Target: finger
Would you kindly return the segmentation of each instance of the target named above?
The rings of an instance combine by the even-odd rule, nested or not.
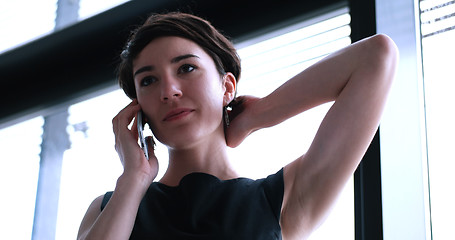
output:
[[[130,107],[137,105],[138,105],[138,101],[137,99],[133,99],[131,102],[120,111],[121,112],[129,108]]]
[[[149,161],[150,166],[153,170],[152,173],[154,175],[153,178],[154,179],[158,173],[159,167],[159,163],[154,151],[155,147],[155,142],[153,137],[151,136],[147,136],[146,139],[148,149]]]
[[[113,119],[112,121],[114,125],[119,123],[120,118],[124,115],[126,111],[132,107],[132,106],[137,105],[137,100],[135,99],[131,102],[121,110],[120,110],[117,114]]]
[[[113,118],[112,123],[113,123],[114,133],[118,132],[121,129],[127,128],[127,127],[131,122],[137,113],[141,108],[136,99],[133,100],[133,101],[124,108]]]
[[[154,152],[156,144],[155,143],[153,136],[147,136],[145,139],[147,143],[147,145],[149,156],[155,156],[155,152]]]
[[[137,113],[141,110],[141,107],[138,103],[137,105],[137,101],[136,100],[136,104],[131,105],[127,108],[123,109],[125,110],[124,113],[123,112],[125,118],[121,120],[127,120],[123,123],[126,124],[128,126],[133,120],[133,119],[137,117]],[[137,121],[137,118],[136,121],[133,122],[133,126]],[[133,129],[137,129],[137,124],[136,127]],[[134,102],[135,101],[131,102],[134,103]]]
[[[139,135],[138,130],[138,124],[137,113],[136,111],[136,116],[134,117],[135,119],[133,122],[133,123],[131,130],[132,128],[132,132],[134,139],[138,139]]]
[[[130,121],[129,122],[132,120],[132,117],[134,117],[134,113],[138,110],[136,109],[141,107],[140,106],[135,98],[132,102],[131,102],[121,110],[119,112],[116,117],[117,117],[120,119],[122,119],[122,117],[126,117],[130,118],[131,117]]]
[[[232,108],[233,109],[243,104],[244,101],[246,100],[247,96],[239,96],[237,97],[229,103],[228,107]]]
[[[231,110],[228,110],[228,114],[231,121],[232,121],[241,113],[242,113],[245,108],[243,104],[241,103],[239,103],[234,106],[233,105]]]

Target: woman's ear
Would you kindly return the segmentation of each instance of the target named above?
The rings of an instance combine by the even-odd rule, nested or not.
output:
[[[224,95],[224,105],[226,106],[235,98],[236,92],[236,78],[230,71],[223,76],[223,85],[225,90]]]

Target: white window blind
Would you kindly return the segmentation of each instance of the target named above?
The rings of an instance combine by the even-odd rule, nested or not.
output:
[[[455,29],[455,1],[439,0],[425,0],[420,2],[422,37],[424,38],[448,32]]]
[[[330,53],[350,44],[350,18],[347,7],[294,25],[292,25],[278,30],[237,44],[238,51],[242,61],[242,75],[238,85],[238,94],[262,97],[267,95],[287,80]],[[310,110],[271,128],[263,129],[252,134],[238,147],[231,150],[231,158],[240,174],[253,178],[259,178],[268,173],[273,173],[306,152],[310,145],[322,120],[332,103],[328,103]],[[354,221],[354,196],[353,183],[352,179],[346,186],[332,212],[322,226],[309,238],[313,240],[338,239],[354,239],[355,232]]]
[[[253,89],[258,90],[258,84],[262,89],[255,94],[262,96],[274,89],[288,79],[312,64],[321,59],[328,54],[341,48],[351,43],[350,37],[350,15],[341,10],[331,14],[325,18],[318,18],[289,27],[276,32],[277,36],[272,33],[268,34],[275,37],[252,44],[256,39],[254,39],[238,44],[239,52],[242,62],[242,76],[240,81],[239,94],[244,90],[250,91]],[[242,47],[248,43],[249,47]],[[280,34],[287,30],[287,33]]]
[[[422,42],[422,53],[424,76],[425,109],[427,141],[428,167],[431,217],[431,226],[433,239],[455,239],[455,234],[453,230],[455,210],[455,189],[452,185],[455,181],[455,176],[453,172],[455,168],[455,158],[452,151],[454,143],[455,129],[455,115],[453,94],[455,87],[455,72],[453,58],[455,54],[455,1],[443,0],[425,0],[420,2],[420,11]]]

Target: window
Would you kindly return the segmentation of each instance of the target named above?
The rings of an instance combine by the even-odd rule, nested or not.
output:
[[[72,148],[65,153],[63,165],[57,232],[57,239],[66,239],[75,236],[83,216],[88,206],[95,197],[114,189],[116,181],[123,170],[114,148],[114,137],[112,131],[111,120],[129,101],[121,90],[117,90],[71,106],[68,131],[72,142]],[[346,8],[314,19],[307,21],[255,38],[237,44],[243,67],[242,77],[239,83],[239,95],[248,94],[258,96],[264,96],[294,75],[331,52],[350,44],[350,19]],[[276,171],[305,152],[308,147],[323,117],[331,105],[329,103],[287,121],[276,127],[255,132],[239,147],[230,150],[231,158],[240,175],[252,178],[260,178]],[[353,183],[350,181],[326,223],[314,235],[312,239],[322,239],[333,238],[332,234],[345,239],[354,239],[354,200]],[[160,170],[157,179],[161,178],[167,166],[167,149],[158,142],[156,154],[160,162]],[[299,136],[299,141],[293,141],[289,136],[295,136],[295,130],[304,133],[306,137]],[[274,151],[263,151],[265,145]],[[262,159],[268,159],[265,163]]]
[[[53,31],[55,24],[57,0],[42,0],[38,1],[32,0],[19,0],[15,1],[0,1],[0,30],[1,34],[0,49],[0,53],[11,49],[17,46],[38,38]]]
[[[0,133],[1,156],[0,161],[0,188],[2,192],[2,196],[0,200],[0,239],[30,239],[32,235],[32,230],[34,219],[34,214],[40,159],[42,128],[44,121],[42,117],[38,117],[23,122],[2,130]]]
[[[89,205],[94,198],[106,192],[114,189],[117,178],[122,172],[122,167],[114,148],[114,137],[110,120],[130,101],[116,86],[95,94],[98,96],[70,106],[67,131],[70,137],[71,148],[64,153],[60,186],[56,234],[56,239],[72,239],[77,233],[79,225]],[[344,8],[269,33],[258,37],[237,43],[243,67],[242,77],[239,83],[239,95],[249,94],[261,97],[267,94],[291,77],[330,53],[351,43],[349,36],[350,32],[348,9]],[[0,220],[0,238],[10,239],[15,238],[25,239],[31,237],[39,166],[39,157],[43,119],[39,117],[0,131],[0,143],[8,149],[2,152],[1,184],[7,196],[20,196],[14,199],[2,198],[0,206],[4,207]],[[255,132],[239,147],[228,151],[234,164],[241,175],[252,178],[260,178],[277,171],[286,164],[304,153],[309,146],[323,117],[332,103],[328,103],[291,119],[273,128]],[[328,219],[312,237],[313,240],[335,238],[354,239],[354,193],[352,180],[347,185]],[[158,143],[156,150],[156,154],[160,160],[160,170],[157,180],[161,177],[167,167],[167,149]],[[94,9],[88,9],[89,4],[80,0],[80,19],[86,18],[98,12]],[[305,137],[299,136],[298,142],[291,139],[297,131],[304,133]],[[22,146],[31,147],[30,152],[15,148]],[[16,181],[20,184],[13,187],[4,183]],[[269,146],[273,151],[263,152],[264,146]],[[10,209],[22,209],[19,213]],[[17,152],[24,153],[17,157]],[[29,164],[24,169],[24,163]]]
[[[109,190],[113,190],[117,179],[121,174],[123,169],[114,147],[115,141],[111,122],[113,117],[125,106],[130,102],[121,89],[88,100],[71,106],[68,110],[70,115],[68,121],[69,122],[67,131],[70,136],[71,148],[65,152],[63,160],[60,190],[59,205],[56,230],[56,239],[71,239],[77,236],[77,232],[82,219],[89,205],[95,198]]]
[[[237,44],[242,62],[242,75],[238,85],[238,95],[250,95],[263,97],[278,87],[290,78],[328,54],[350,44],[350,17],[346,8],[318,17],[266,35]],[[231,150],[231,160],[241,174],[252,178],[264,177],[264,173],[272,173],[303,154],[309,147],[322,120],[332,103],[327,103],[296,116],[276,126],[255,132],[251,135],[238,147]],[[325,222],[312,235],[310,239],[315,240],[322,239],[354,239],[354,185],[352,179],[346,186],[333,210]]]
[[[455,189],[450,183],[455,183],[455,176],[453,172],[455,168],[454,158],[452,151],[455,134],[455,115],[453,93],[455,86],[453,63],[455,35],[455,1],[443,0],[426,0],[420,2],[420,14],[422,34],[422,44],[424,79],[425,106],[427,142],[428,168],[430,191],[432,234],[433,239],[455,239],[455,234],[453,230],[453,217],[455,213]]]
[[[79,20],[82,20],[88,18],[101,12],[119,5],[129,1],[130,0],[112,0],[108,1],[100,0],[80,0],[79,16]]]
[[[0,53],[4,52],[39,38],[52,32],[56,26],[55,21],[56,19],[57,5],[58,0],[42,0],[38,1],[32,0],[18,0],[14,1],[0,1],[0,30],[1,34],[0,49]],[[79,0],[75,1],[67,1],[71,4],[77,4],[80,6],[73,9],[78,10],[79,20],[82,20],[128,1],[129,0],[114,0],[110,1],[94,0]]]
[[[450,58],[454,55],[453,44],[455,39],[454,22],[454,1],[444,0],[384,0],[376,2],[378,32],[386,33],[394,39],[400,49],[400,60],[397,74],[383,118],[380,130],[381,144],[381,162],[384,232],[384,239],[411,239],[415,240],[434,239],[453,239],[453,215],[455,211],[453,206],[454,192],[452,184],[455,180],[453,176],[453,155],[450,151],[455,133],[453,124],[454,118],[452,91],[454,87],[453,68]]]

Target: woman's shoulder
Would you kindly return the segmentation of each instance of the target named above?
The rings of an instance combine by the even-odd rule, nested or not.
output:
[[[81,223],[79,230],[78,236],[80,236],[86,234],[87,232],[101,213],[101,206],[105,195],[100,195],[93,200],[88,209]]]

